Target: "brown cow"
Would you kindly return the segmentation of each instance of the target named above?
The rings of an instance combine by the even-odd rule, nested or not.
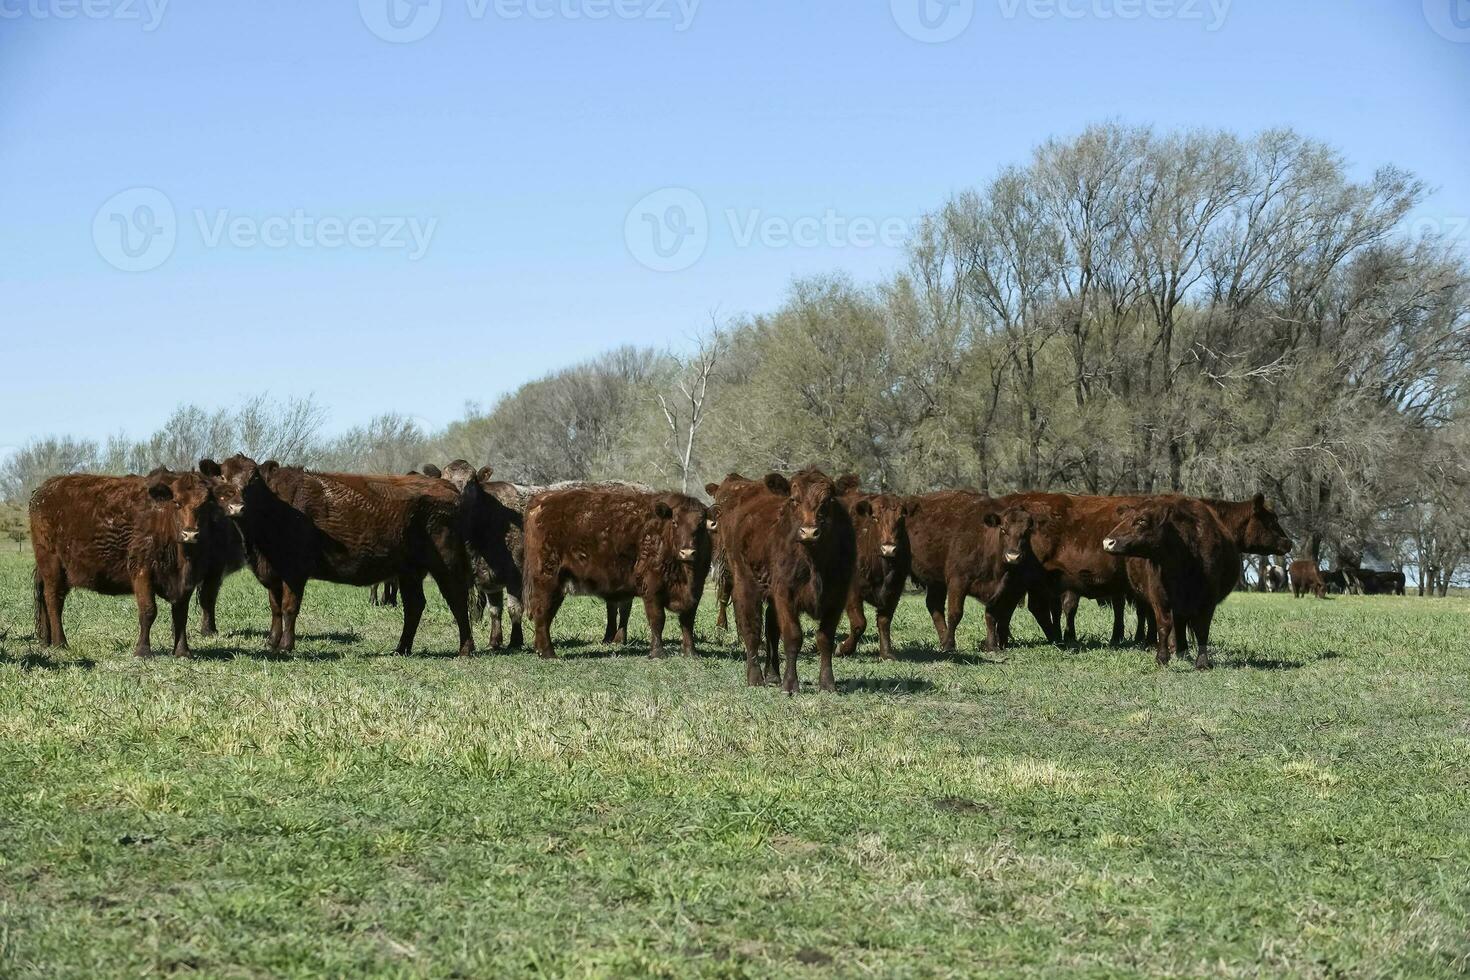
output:
[[[1157,662],[1166,666],[1175,648],[1182,654],[1187,650],[1186,627],[1193,631],[1198,645],[1195,667],[1202,670],[1211,667],[1207,648],[1215,608],[1234,590],[1239,578],[1240,552],[1214,510],[1203,501],[1180,497],[1161,497],[1134,504],[1117,505],[1114,510],[1120,520],[1105,536],[1101,545],[1108,554],[1127,558],[1127,571],[1132,589],[1150,603],[1158,630]]]
[[[1288,569],[1288,575],[1294,597],[1298,599],[1309,593],[1319,598],[1326,598],[1327,584],[1316,562],[1310,559],[1301,559],[1291,563]]]
[[[504,641],[502,619],[508,605],[511,624],[508,647],[514,650],[523,646],[524,514],[533,497],[548,490],[599,487],[619,488],[652,494],[651,488],[638,484],[617,482],[597,483],[570,481],[546,487],[525,485],[493,480],[493,467],[485,466],[476,471],[467,461],[460,459],[447,464],[441,475],[460,492],[467,519],[478,598],[489,610],[491,621],[490,649],[501,649]],[[604,643],[619,644],[626,642],[626,631],[631,609],[631,599],[608,601]],[[425,472],[441,476],[437,467],[425,466]]]
[[[243,540],[231,516],[243,509],[243,501],[237,488],[222,479],[222,473],[217,465],[208,459],[200,461],[200,473],[210,485],[219,506],[211,511],[212,537],[221,544],[208,552],[199,587],[199,602],[201,613],[200,635],[213,636],[217,634],[216,610],[217,600],[224,578],[244,567],[245,559]]]
[[[944,652],[955,650],[955,635],[962,618],[966,596],[976,598],[984,605],[987,630],[986,649],[1002,649],[1010,643],[1010,619],[1021,598],[1030,596],[1028,604],[1047,638],[1056,641],[1057,632],[1044,573],[1031,547],[1038,519],[1014,497],[995,499],[970,491],[940,491],[909,498],[908,532],[913,553],[911,574],[915,582],[926,590],[926,603]]]
[[[643,598],[651,639],[651,657],[663,656],[662,636],[666,609],[678,613],[684,654],[694,653],[694,622],[710,563],[711,547],[707,507],[695,498],[676,493],[650,493],[615,485],[549,490],[533,497],[526,508],[524,530],[524,603],[535,624],[535,648],[542,657],[554,657],[550,626],[569,588],[608,600],[611,626],[612,603],[630,603],[634,596]]]
[[[838,651],[839,657],[854,654],[866,627],[864,603],[875,606],[880,660],[893,660],[890,630],[892,617],[900,601],[911,570],[912,558],[906,519],[918,505],[891,494],[864,494],[856,476],[845,476],[837,482],[838,493],[854,527],[856,548],[855,566],[847,604],[849,633]]]
[[[141,657],[152,653],[150,638],[160,596],[170,604],[174,655],[188,656],[187,619],[189,600],[207,572],[222,565],[231,542],[221,535],[218,502],[207,479],[196,473],[176,473],[160,468],[145,478],[78,475],[55,477],[43,483],[30,500],[30,524],[36,564],[34,575],[37,641],[44,645],[67,646],[61,615],[68,590],[78,587],[106,595],[133,595],[138,606],[139,632],[134,654]]]
[[[260,464],[238,453],[222,464],[223,477],[241,491],[244,507],[235,518],[242,534],[248,564],[269,594],[272,617],[268,645],[285,652],[294,649],[296,621],[307,580],[316,579],[366,587],[395,576],[404,610],[404,623],[396,653],[409,654],[425,605],[423,579],[432,575],[459,627],[459,654],[468,655],[475,649],[467,607],[472,572],[463,534],[458,493],[445,481],[425,476],[373,476],[314,472],[269,461]]]
[[[712,499],[712,511],[717,514],[721,511],[732,511],[734,507],[751,495],[769,492],[763,482],[749,479],[732,471],[719,483],[706,484],[705,489]],[[714,554],[712,567],[716,575],[717,629],[723,631],[728,629],[727,610],[733,592],[733,580],[724,553],[721,537],[717,532],[713,538]]]
[[[834,482],[818,469],[808,467],[789,480],[773,472],[764,479],[765,492],[738,485],[722,486],[716,495],[723,552],[731,574],[737,627],[746,649],[747,685],[760,686],[767,682],[759,664],[763,604],[767,604],[764,627],[768,647],[767,674],[773,683],[777,672],[774,641],[778,633],[786,656],[782,690],[794,694],[798,686],[796,661],[802,642],[801,614],[817,619],[815,642],[820,659],[819,690],[836,691],[831,664],[834,633],[844,610],[854,570],[855,536],[848,510],[841,505]]]

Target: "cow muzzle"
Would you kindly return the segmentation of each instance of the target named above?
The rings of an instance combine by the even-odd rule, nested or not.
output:
[[[181,530],[180,535],[181,543],[190,544],[196,543],[199,537],[199,532],[196,530]]]
[[[1007,564],[1014,565],[1019,564],[1022,559],[1022,554],[1018,551],[1006,551],[1003,556]]]
[[[1110,553],[1117,553],[1119,549],[1118,541],[1114,538],[1110,537],[1103,540],[1102,545],[1104,551]]]
[[[880,545],[880,552],[883,558],[891,558],[895,556],[897,552],[897,545],[887,544]]]
[[[696,553],[694,549],[681,549],[679,552],[679,557],[682,562],[692,562]]]
[[[245,505],[242,503],[233,503],[227,506],[226,512],[229,517],[237,517],[242,515],[245,509]]]
[[[821,535],[820,529],[815,526],[801,526],[798,531],[798,540],[805,542],[814,542],[819,540]]]

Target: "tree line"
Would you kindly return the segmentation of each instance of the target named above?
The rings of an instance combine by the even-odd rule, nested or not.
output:
[[[75,470],[134,472],[237,451],[329,469],[395,472],[457,456],[492,465],[503,478],[529,483],[618,477],[697,491],[730,471],[793,470],[812,461],[897,493],[966,486],[994,494],[1032,488],[1100,494],[1175,491],[1219,498],[1266,492],[1298,540],[1299,554],[1334,564],[1340,555],[1374,553],[1440,594],[1470,563],[1470,387],[1470,264],[1454,243],[1409,230],[1409,219],[1428,199],[1424,183],[1388,165],[1359,180],[1334,148],[1285,129],[1248,136],[1212,131],[1168,132],[1109,123],[1038,147],[1031,156],[922,216],[899,269],[875,284],[858,284],[840,273],[795,281],[778,309],[701,325],[685,344],[667,351],[621,347],[530,382],[434,433],[392,413],[331,439],[320,436],[325,415],[314,402],[257,398],[238,409],[210,412],[186,405],[146,441],[37,439],[0,466],[0,495],[16,503],[45,475]]]

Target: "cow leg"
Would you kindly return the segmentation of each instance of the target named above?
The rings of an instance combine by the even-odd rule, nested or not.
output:
[[[201,636],[217,636],[216,611],[216,605],[223,579],[223,572],[212,573],[204,578],[200,585],[199,594],[199,601],[201,612],[201,620],[200,631]]]
[[[1077,592],[1069,590],[1062,595],[1061,602],[1061,617],[1065,623],[1062,642],[1066,645],[1077,645],[1077,638],[1075,622],[1080,597]]]
[[[33,571],[33,598],[34,632],[37,644],[41,646],[49,646],[51,633],[49,615],[46,599],[46,585],[38,566]]]
[[[432,574],[449,608],[458,628],[458,655],[463,657],[472,655],[475,649],[473,622],[470,615],[470,606],[473,586],[467,586],[464,577],[457,576],[450,570],[435,570]]]
[[[618,604],[612,600],[606,600],[605,605],[605,628],[602,640],[603,644],[611,644],[616,642],[618,618]]]
[[[1155,607],[1155,618],[1157,626],[1157,647],[1156,660],[1159,666],[1167,666],[1172,656],[1173,633],[1175,625],[1172,611],[1166,607]]]
[[[132,583],[134,595],[138,609],[139,634],[136,642],[134,655],[138,657],[147,657],[151,655],[151,629],[158,611],[150,577],[145,572],[134,576]]]
[[[855,652],[867,625],[862,597],[854,589],[849,595],[846,611],[849,622],[849,632],[837,653],[841,656],[850,656]]]
[[[63,625],[63,608],[68,589],[65,581],[48,578],[43,586],[45,613],[49,634],[48,638],[50,645],[60,648],[66,648],[68,644]]]
[[[964,605],[967,595],[963,585],[958,580],[950,583],[947,592],[947,605],[946,634],[948,638],[946,652],[953,652],[956,648],[957,630],[964,613]]]
[[[765,602],[764,607],[764,640],[766,656],[765,675],[765,684],[774,685],[781,683],[779,651],[780,632],[778,619],[774,606],[771,602]]]
[[[996,651],[1002,648],[999,626],[996,616],[990,607],[985,607],[984,616],[986,627],[986,637],[983,649],[987,651]]]
[[[191,654],[187,638],[187,625],[189,602],[192,597],[192,592],[185,594],[181,600],[172,604],[171,609],[173,648],[173,652],[176,657],[189,658]]]
[[[426,603],[422,579],[414,573],[403,573],[399,580],[399,594],[403,610],[404,620],[400,639],[394,652],[399,655],[408,655],[412,653],[413,643]]]
[[[953,649],[952,638],[947,635],[944,612],[944,605],[946,592],[943,584],[936,584],[926,587],[925,602],[935,628],[940,647],[940,652],[948,652]]]
[[[377,607],[382,605],[379,592],[379,585],[376,583],[370,586],[369,602],[371,607]]]
[[[825,692],[837,692],[832,666],[835,632],[840,622],[842,611],[840,607],[827,613],[818,623],[814,639],[820,662],[818,689]]]
[[[1115,595],[1112,600],[1114,618],[1113,629],[1110,644],[1115,647],[1123,645],[1125,641],[1125,609],[1126,601],[1123,595]]]
[[[717,614],[716,629],[723,631],[728,630],[727,607],[730,602],[733,590],[732,577],[723,567],[717,577]]]
[[[738,633],[745,647],[746,675],[747,687],[763,686],[765,682],[762,673],[760,663],[761,623],[762,604],[758,594],[741,582],[736,582],[733,591],[735,596],[734,613]]]
[[[297,619],[304,591],[305,579],[283,583],[281,595],[281,612],[283,624],[280,645],[281,652],[294,651]]]
[[[268,596],[271,613],[271,624],[267,638],[267,648],[274,650],[279,648],[283,633],[283,584],[278,582],[267,585]]]
[[[771,598],[780,632],[784,659],[784,668],[782,684],[783,693],[790,695],[797,692],[799,686],[797,663],[802,641],[802,634],[798,612],[791,600],[791,596],[779,594]],[[827,655],[830,663],[830,647]]]
[[[556,657],[550,634],[551,624],[565,597],[564,593],[559,584],[553,584],[543,588],[536,588],[533,592],[533,602],[530,610],[535,630],[534,645],[539,656],[547,659]]]
[[[503,610],[505,598],[504,588],[483,593],[485,601],[485,611],[488,615],[490,620],[490,628],[489,649],[494,650],[501,650],[504,644],[503,627]]]
[[[391,580],[383,584],[383,605],[393,607],[398,606],[399,586],[395,580]]]
[[[1198,649],[1195,660],[1195,666],[1197,670],[1206,670],[1211,669],[1213,665],[1208,654],[1208,645],[1213,613],[1210,611],[1199,615],[1194,619],[1193,628]]]
[[[507,645],[508,649],[519,649],[524,645],[523,624],[524,606],[517,593],[508,591],[506,598],[511,624],[510,636]]]
[[[894,656],[894,642],[889,634],[894,623],[894,610],[890,608],[881,608],[878,612],[878,660],[892,660]]]
[[[1048,641],[1057,645],[1062,637],[1057,622],[1055,603],[1047,591],[1040,589],[1028,590],[1027,601],[1028,608]]]
[[[650,657],[655,659],[663,657],[663,633],[665,618],[665,610],[656,597],[645,597],[645,613],[647,618],[650,635]]]
[[[695,655],[695,626],[697,611],[697,607],[693,607],[678,614],[681,636],[681,650],[684,655],[691,656]]]
[[[1191,622],[1191,618],[1182,614],[1177,609],[1172,611],[1172,616],[1174,625],[1173,634],[1173,647],[1175,656],[1184,657],[1188,654],[1189,648],[1188,630],[1187,626]]]
[[[615,641],[620,644],[627,643],[628,627],[633,603],[631,598],[620,602],[618,631],[615,636]]]

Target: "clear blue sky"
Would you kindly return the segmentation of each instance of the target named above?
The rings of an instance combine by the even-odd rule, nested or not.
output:
[[[771,308],[795,276],[839,268],[871,281],[898,264],[899,250],[844,231],[818,233],[815,248],[738,240],[752,218],[909,219],[1026,155],[1036,142],[1102,120],[1247,131],[1285,124],[1338,145],[1364,174],[1386,161],[1410,168],[1439,189],[1430,214],[1453,224],[1470,215],[1470,1],[1234,0],[1220,25],[1208,0],[1145,0],[1173,17],[1108,18],[1131,0],[1064,0],[1069,17],[1042,0],[976,0],[966,29],[945,43],[920,42],[901,30],[889,0],[702,0],[687,26],[677,0],[420,0],[394,0],[397,21],[385,20],[384,0],[170,2],[156,21],[145,0],[0,0],[0,448],[49,432],[147,434],[180,400],[227,406],[254,392],[318,396],[337,430],[392,408],[438,426],[551,368],[622,342],[665,346],[706,322],[712,309],[730,314]],[[639,264],[637,202],[664,187],[691,188],[708,212],[708,245],[696,263],[671,273]],[[109,263],[127,226],[161,228],[136,195],[104,208],[116,193],[139,187],[158,189],[175,213],[173,250],[151,271],[123,272]],[[345,232],[285,230],[295,215],[359,222],[359,245],[338,245]],[[433,29],[412,44],[382,40],[394,24]],[[430,231],[420,257],[395,218]],[[243,218],[238,245],[219,222]],[[284,245],[251,244],[252,230]],[[659,211],[682,228],[689,214]]]

